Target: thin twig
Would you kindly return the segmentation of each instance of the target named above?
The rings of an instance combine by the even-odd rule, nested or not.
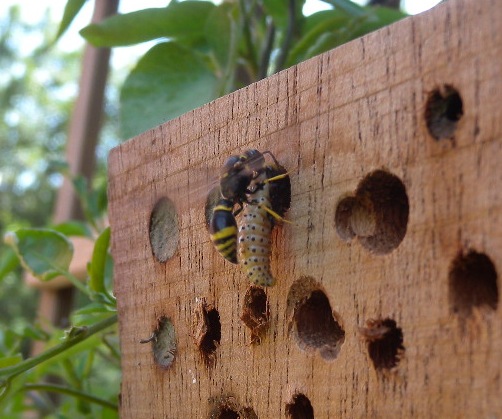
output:
[[[273,48],[273,45],[275,37],[275,25],[271,19],[268,23],[264,47],[261,54],[259,70],[258,75],[258,80],[264,79],[267,75],[268,69]]]
[[[276,61],[275,72],[282,70],[286,61],[292,41],[295,29],[296,21],[296,13],[295,0],[289,0],[288,15],[288,22],[285,37],[283,43],[281,47]]]
[[[251,22],[244,3],[244,0],[240,0],[239,3],[243,20],[242,25],[243,23],[243,29],[246,46],[248,53],[248,58],[251,65],[252,71],[256,74],[258,66],[256,61],[257,57],[253,41],[250,26],[251,28]],[[254,6],[253,4],[251,10]]]
[[[69,395],[77,398],[84,401],[102,406],[106,408],[112,409],[116,411],[118,410],[117,404],[99,398],[87,393],[69,388],[60,385],[48,384],[25,384],[23,387],[24,390],[29,391],[39,391],[52,392]]]

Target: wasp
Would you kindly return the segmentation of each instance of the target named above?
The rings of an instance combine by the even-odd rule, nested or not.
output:
[[[265,168],[265,161],[262,153],[254,149],[249,149],[240,156],[232,155],[227,159],[220,172],[219,198],[212,209],[208,224],[211,241],[219,253],[227,260],[232,263],[237,264],[237,225],[235,217],[242,209],[243,203],[247,199],[245,195],[249,192],[248,188],[252,181]],[[206,213],[208,212],[207,205],[211,206],[208,196],[208,202],[206,206]],[[234,212],[234,205],[240,206],[238,210]]]
[[[271,167],[265,164],[264,154],[269,154],[278,168],[280,166],[271,152],[267,151],[262,153],[255,149],[249,149],[239,156],[235,155],[228,158],[220,172],[219,198],[213,207],[208,220],[208,226],[211,240],[220,254],[231,263],[237,264],[237,237],[238,231],[235,217],[243,210],[244,203],[250,204],[249,197],[255,192],[249,188],[254,183],[253,189],[261,189],[260,182],[254,181],[261,177],[266,180],[267,176],[263,173],[270,173]],[[211,206],[208,199],[206,206],[206,215],[208,212],[207,206]],[[234,211],[234,206],[238,204],[238,209]]]
[[[238,258],[250,281],[256,285],[265,286],[271,286],[275,285],[275,279],[270,272],[271,233],[276,221],[287,221],[282,217],[289,206],[291,194],[289,176],[283,167],[277,166],[268,166],[252,181],[251,189],[247,194],[247,200],[242,213],[242,219],[238,231]]]

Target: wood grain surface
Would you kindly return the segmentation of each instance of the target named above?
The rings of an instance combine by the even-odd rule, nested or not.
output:
[[[502,418],[502,315],[499,302],[502,251],[502,9],[496,0],[451,0],[428,12],[405,20],[330,51],[152,129],[112,150],[109,160],[109,194],[116,292],[119,310],[123,373],[121,418],[351,418],[382,417]],[[204,220],[205,197],[226,157],[250,148],[272,151],[291,176],[292,202],[286,217],[293,223],[274,228],[271,267],[278,284],[264,292],[251,288],[242,269],[225,261],[212,247]],[[159,263],[150,244],[151,228],[156,238],[152,242],[168,260]],[[155,348],[168,366],[158,366],[151,351]],[[168,342],[139,343],[153,334]],[[157,330],[166,323],[169,330]]]

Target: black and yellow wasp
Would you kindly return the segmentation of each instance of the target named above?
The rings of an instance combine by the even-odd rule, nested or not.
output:
[[[242,155],[229,157],[221,170],[220,177],[220,199],[214,207],[209,222],[209,229],[211,240],[220,254],[230,262],[242,265],[251,281],[257,285],[270,286],[275,282],[270,272],[270,234],[276,221],[281,220],[289,205],[291,197],[290,181],[286,171],[269,151],[263,153],[253,149],[245,151]],[[273,160],[274,164],[265,164],[264,154],[269,154]],[[236,217],[242,210],[241,222],[238,230]],[[234,211],[236,204],[239,208]]]
[[[262,153],[254,149],[250,149],[239,156],[235,155],[231,156],[227,159],[220,172],[220,176],[219,199],[212,211],[209,222],[209,231],[212,242],[220,254],[231,263],[237,264],[237,225],[235,217],[242,209],[243,203],[247,200],[246,194],[253,178],[257,176],[264,168],[265,161]],[[240,206],[235,212],[234,205]]]

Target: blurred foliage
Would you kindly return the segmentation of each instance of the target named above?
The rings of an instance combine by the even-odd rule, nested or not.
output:
[[[61,183],[61,173],[52,169],[51,160],[60,160],[64,152],[68,116],[76,89],[79,52],[51,54],[45,54],[44,46],[49,37],[50,21],[48,15],[41,16],[38,25],[27,25],[20,20],[20,11],[18,7],[11,7],[7,15],[0,16],[0,114],[0,146],[2,150],[0,157],[0,234],[24,226],[48,224],[53,205],[56,187]],[[21,271],[13,252],[1,245],[0,250],[0,272],[3,279],[0,292],[0,327],[18,331],[22,330],[33,322],[36,306],[36,290],[23,286]],[[18,43],[21,38],[33,40],[29,50],[22,50]],[[28,349],[25,342],[24,351]]]
[[[228,0],[217,6],[210,2],[189,0],[183,2],[172,1],[167,7],[141,10],[126,14],[118,14],[96,24],[91,24],[80,32],[88,41],[97,46],[118,47],[154,40],[158,42],[144,55],[130,73],[121,89],[120,108],[121,136],[125,139],[138,134],[194,108],[251,83],[402,18],[405,14],[396,9],[378,6],[372,7],[361,7],[348,0],[323,0],[333,8],[305,17],[302,12],[305,0]]]
[[[0,157],[0,229],[4,230],[14,224],[27,224],[44,225],[47,221],[52,208],[55,188],[60,182],[60,174],[51,167],[51,160],[61,159],[65,146],[68,117],[77,87],[79,51],[68,53],[55,53],[47,54],[43,46],[49,38],[50,21],[47,15],[41,17],[41,22],[33,26],[29,26],[20,21],[19,11],[18,7],[12,7],[8,16],[0,16],[0,89],[3,93],[0,97],[0,143],[2,150]],[[34,40],[34,47],[26,52],[17,43],[21,37]]]
[[[98,149],[98,170],[92,184],[79,177],[72,180],[83,205],[88,222],[68,222],[58,226],[51,226],[54,230],[34,229],[30,226],[49,226],[56,193],[67,171],[64,155],[69,119],[77,91],[81,64],[81,50],[61,51],[53,42],[55,25],[45,13],[36,24],[26,24],[21,20],[19,7],[11,7],[8,14],[0,15],[0,144],[0,231],[2,235],[9,231],[10,246],[0,245],[0,417],[24,418],[29,411],[46,418],[81,417],[117,417],[117,398],[120,380],[118,343],[115,329],[108,327],[89,334],[94,326],[113,324],[114,302],[111,293],[111,264],[106,237],[99,240],[100,244],[91,264],[89,286],[72,277],[66,269],[72,254],[66,236],[82,235],[94,237],[104,228],[99,224],[106,206],[106,173],[105,169],[107,150],[117,142],[116,125],[109,122],[117,116],[116,107],[108,103],[102,140]],[[60,330],[35,322],[38,292],[24,284],[19,256],[24,267],[46,281],[57,272],[80,284],[81,291],[77,296],[77,308],[70,322],[83,333],[76,338],[67,336]],[[42,343],[43,354],[61,345],[66,350],[54,357],[27,357],[35,340]],[[55,378],[61,388],[51,387],[45,382],[48,376]],[[107,92],[108,96],[118,96],[116,88],[111,84]],[[38,359],[45,361],[32,370],[29,364]],[[99,394],[102,399],[88,399],[90,394]]]

